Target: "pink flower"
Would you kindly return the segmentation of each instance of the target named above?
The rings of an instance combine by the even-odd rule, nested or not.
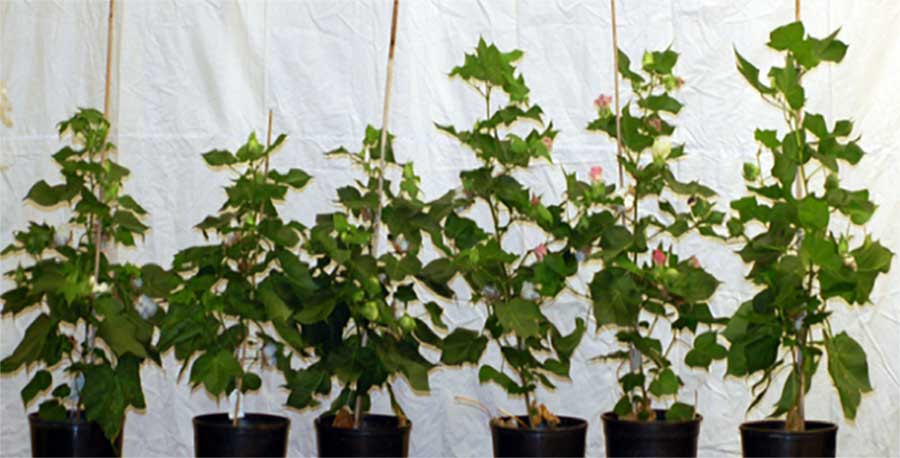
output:
[[[662,124],[661,119],[657,117],[654,117],[650,119],[649,118],[648,123],[653,129],[657,131],[661,131],[662,129]]]
[[[539,262],[543,260],[543,258],[547,255],[548,251],[548,249],[545,244],[541,243],[534,249],[534,253],[536,257]]]
[[[539,206],[541,202],[540,199],[541,198],[537,195],[532,195],[530,202],[532,206]]]
[[[600,166],[595,166],[590,169],[589,176],[591,181],[595,183],[600,181],[602,178],[603,168]]]
[[[665,264],[667,258],[666,253],[659,249],[655,249],[652,254],[652,260],[657,266],[661,266]]]
[[[602,94],[595,99],[594,104],[598,110],[607,110],[610,106],[612,101],[612,97],[608,95]]]
[[[545,146],[548,150],[552,150],[554,141],[551,137],[546,136],[542,138],[542,141]]]
[[[699,261],[696,256],[692,256],[689,260],[692,266],[696,268],[700,268],[701,266],[700,262]]]

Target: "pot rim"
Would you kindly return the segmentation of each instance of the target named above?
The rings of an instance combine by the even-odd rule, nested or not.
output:
[[[694,419],[673,421],[664,420],[666,421],[655,420],[651,422],[647,421],[624,419],[619,418],[613,411],[606,411],[601,416],[602,422],[631,424],[664,425],[681,425],[702,422],[703,418],[701,414],[695,412]],[[654,411],[660,412],[662,409],[654,409]]]
[[[71,409],[67,409],[67,417],[65,420],[50,420],[41,418],[39,412],[33,412],[28,414],[27,416],[29,423],[38,425],[49,426],[60,426],[69,425],[83,427],[89,427],[95,425],[99,428],[99,424],[97,422],[89,420],[84,415],[74,416],[69,416],[68,414],[75,411]]]
[[[335,428],[326,422],[321,421],[326,417],[334,417],[336,414],[322,414],[314,419],[314,425],[316,429],[321,428],[326,430],[339,431],[348,434],[363,436],[377,436],[386,435],[403,434],[407,432],[411,429],[413,422],[408,417],[405,426],[397,426],[394,428],[372,429],[361,429]],[[362,418],[370,417],[384,419],[396,419],[399,417],[392,415],[365,413]]]
[[[542,435],[543,434],[550,434],[574,431],[588,428],[588,420],[578,417],[562,416],[557,417],[561,420],[569,420],[574,422],[574,424],[563,426],[559,426],[552,429],[530,429],[513,428],[497,424],[493,420],[500,418],[510,418],[507,416],[497,416],[491,418],[489,421],[489,425],[491,429],[495,429],[507,431],[516,431],[528,434]],[[523,416],[516,416],[523,420],[527,420],[527,417]]]
[[[291,421],[286,417],[272,414],[262,413],[245,413],[243,418],[247,419],[251,418],[261,422],[252,424],[243,421],[239,422],[237,427],[233,426],[232,420],[228,418],[228,414],[223,412],[216,412],[212,413],[202,414],[192,417],[192,423],[195,428],[199,426],[210,428],[229,429],[237,429],[235,430],[250,429],[256,430],[263,429],[280,429],[286,426],[289,427]]]
[[[819,435],[837,431],[838,427],[836,423],[826,421],[812,420],[805,420],[806,427],[814,426],[814,429],[807,429],[804,431],[788,431],[784,429],[777,429],[761,426],[765,424],[780,423],[783,425],[786,421],[782,420],[771,419],[769,420],[758,420],[740,423],[739,431],[750,431],[771,434],[776,434],[790,436],[800,436]]]

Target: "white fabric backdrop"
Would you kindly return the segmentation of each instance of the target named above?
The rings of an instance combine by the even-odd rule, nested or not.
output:
[[[203,240],[191,227],[220,206],[225,175],[208,170],[199,154],[213,148],[239,146],[251,129],[264,130],[267,109],[274,109],[276,130],[290,135],[274,166],[301,166],[316,177],[306,192],[290,197],[285,213],[306,222],[331,205],[333,190],[351,178],[345,169],[324,159],[320,153],[340,145],[358,146],[366,123],[379,125],[390,12],[390,0],[222,1],[179,0],[128,0],[119,2],[113,121],[119,160],[134,171],[127,187],[150,212],[151,231],[142,247],[118,254],[123,258],[167,264],[175,251]],[[614,171],[611,141],[585,131],[596,95],[612,92],[609,2],[604,0],[407,0],[401,2],[392,126],[400,159],[414,159],[429,198],[457,185],[457,172],[474,164],[472,156],[433,128],[432,121],[467,126],[481,110],[476,93],[445,75],[482,36],[505,49],[520,48],[526,52],[520,66],[535,100],[562,131],[555,144],[555,160],[580,174],[596,163]],[[678,140],[687,142],[688,157],[677,170],[683,178],[701,178],[729,200],[743,191],[739,164],[754,155],[753,127],[780,126],[780,118],[744,83],[734,68],[733,44],[754,63],[769,65],[776,57],[765,49],[768,30],[793,19],[793,1],[619,0],[620,45],[638,62],[641,50],[672,45],[683,54],[677,69],[686,79]],[[61,145],[54,124],[82,106],[102,107],[107,1],[45,1],[1,0],[0,9],[0,78],[8,83],[15,127],[0,130],[0,246],[30,219],[60,220],[20,201],[36,179],[59,180],[49,157]],[[887,247],[900,252],[900,232],[892,228],[900,219],[897,185],[900,124],[898,73],[900,69],[900,4],[894,0],[807,0],[803,13],[808,29],[821,36],[840,26],[850,49],[843,65],[820,70],[807,79],[812,106],[830,117],[853,117],[869,156],[845,175],[850,187],[869,186],[880,208],[870,226]],[[897,265],[872,294],[876,307],[854,308],[836,305],[835,331],[846,329],[866,347],[874,393],[864,396],[857,422],[846,422],[823,365],[808,398],[809,417],[838,422],[840,456],[898,456],[900,449],[900,269]],[[453,401],[458,393],[517,412],[520,403],[492,385],[479,386],[475,367],[434,371],[431,396],[417,396],[403,385],[399,398],[414,422],[411,456],[483,456],[491,453],[487,418],[480,411]],[[129,414],[125,437],[126,454],[152,456],[193,454],[191,415],[219,410],[225,406],[175,380],[177,368],[170,354],[163,370],[149,366],[142,372],[149,409]],[[683,398],[691,401],[696,390],[704,419],[700,441],[701,455],[739,455],[738,424],[765,416],[769,407],[743,414],[751,398],[745,380],[723,379],[724,363],[707,372],[683,369]],[[540,397],[556,412],[589,419],[588,454],[604,453],[599,413],[610,408],[619,396],[614,367],[589,361],[615,344],[610,332],[588,336],[574,357],[572,382]],[[724,282],[713,305],[715,314],[730,314],[752,291],[742,278],[746,269],[729,249],[698,239],[685,239],[679,250],[694,254]],[[28,428],[18,391],[28,379],[23,372],[0,378],[0,456],[29,455]],[[249,397],[246,410],[282,413],[291,417],[290,455],[315,454],[312,420],[320,411],[283,410],[284,393],[275,374],[267,375],[262,394]],[[528,179],[552,201],[562,190],[557,168],[540,166]],[[1,322],[0,356],[10,354],[32,316]],[[459,301],[447,309],[450,325],[479,326],[481,311]],[[586,305],[572,301],[550,314],[566,329]],[[389,411],[385,396],[377,396],[375,411]],[[16,259],[0,260],[3,272],[15,267]]]

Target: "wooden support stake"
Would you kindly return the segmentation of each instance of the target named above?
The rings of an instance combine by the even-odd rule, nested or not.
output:
[[[382,127],[380,139],[379,172],[377,191],[378,201],[373,221],[373,230],[370,253],[373,257],[377,257],[380,239],[379,235],[383,208],[383,180],[386,164],[385,156],[388,137],[391,92],[393,77],[393,71],[399,7],[399,0],[394,0],[393,5],[388,57],[386,72],[386,79],[382,118]],[[354,411],[354,427],[359,428],[362,412],[362,399],[358,391]],[[361,341],[362,346],[366,346],[368,342],[367,330],[363,330]]]

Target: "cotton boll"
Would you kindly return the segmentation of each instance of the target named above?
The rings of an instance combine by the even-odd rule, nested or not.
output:
[[[135,278],[131,280],[131,284],[133,288],[138,289],[142,288],[143,284],[143,280],[140,278]]]
[[[263,347],[261,352],[266,365],[271,366],[276,366],[276,360],[277,346],[273,343],[269,342]]]
[[[140,295],[138,302],[137,310],[140,316],[144,319],[148,319],[156,314],[158,309],[158,304],[152,299],[146,295]]]
[[[536,301],[540,299],[540,294],[536,290],[533,283],[529,282],[523,282],[521,292],[521,297],[526,300],[532,301]]]

